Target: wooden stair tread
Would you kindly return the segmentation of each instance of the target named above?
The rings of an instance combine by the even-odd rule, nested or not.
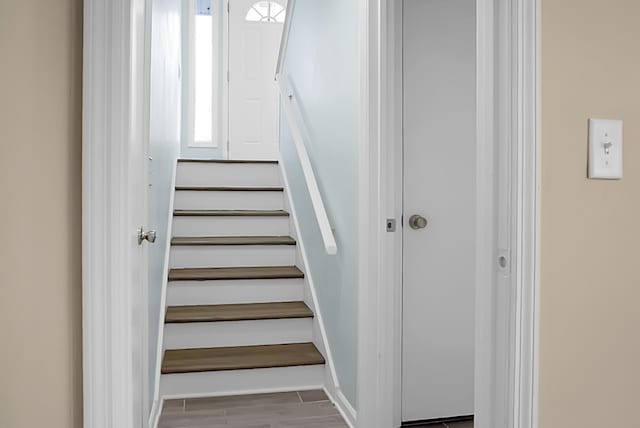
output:
[[[211,305],[181,306],[167,307],[165,323],[217,322],[232,321],[266,320],[279,319],[304,318],[313,318],[314,314],[307,306],[304,302],[279,302],[275,303],[239,304]]]
[[[240,279],[269,279],[292,278],[304,278],[304,274],[301,270],[294,266],[270,266],[268,267],[236,267],[214,268],[197,268],[171,269],[169,273],[169,281],[227,280]]]
[[[177,186],[175,190],[178,191],[226,191],[230,192],[245,191],[274,192],[283,192],[283,187],[241,187],[219,186]]]
[[[252,346],[172,350],[165,351],[162,366],[162,374],[167,374],[232,370],[257,369],[295,366],[316,365],[324,364],[325,360],[313,343],[300,343],[298,344],[270,345]]]
[[[217,159],[219,160],[213,159],[178,159],[178,163],[217,163],[240,164],[278,164],[278,161],[272,160],[227,160]]]
[[[296,245],[296,240],[289,236],[224,236],[222,237],[174,237],[172,240],[172,245],[180,245],[184,246],[191,245],[197,246],[198,245]]]
[[[289,216],[289,213],[283,210],[174,210],[174,216],[195,216],[199,217],[204,216],[261,216],[265,217],[282,216]]]

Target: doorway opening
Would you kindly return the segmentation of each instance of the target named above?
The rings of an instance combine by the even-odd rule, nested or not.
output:
[[[286,0],[188,0],[182,5],[183,41],[183,101],[181,158],[248,160],[276,160],[278,156],[278,95],[274,80],[277,58],[286,12]]]
[[[538,80],[537,68],[538,3],[519,0],[500,1],[488,0],[446,2],[446,8],[437,9],[438,0],[378,0],[365,10],[369,34],[363,77],[370,85],[362,99],[369,108],[363,113],[364,137],[362,145],[361,209],[375,214],[361,227],[358,419],[365,426],[384,428],[459,421],[481,428],[527,428],[536,426],[537,332],[537,181],[538,177],[537,126]],[[467,7],[467,13],[453,14],[467,23],[459,27],[445,15],[448,7]],[[429,58],[429,51],[438,51],[437,59]]]

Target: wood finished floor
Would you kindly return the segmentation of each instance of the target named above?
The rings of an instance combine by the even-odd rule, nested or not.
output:
[[[166,400],[164,404],[158,428],[349,428],[335,407],[329,400],[323,390],[291,392],[225,397],[199,398],[180,400]],[[467,428],[455,426],[450,428]]]

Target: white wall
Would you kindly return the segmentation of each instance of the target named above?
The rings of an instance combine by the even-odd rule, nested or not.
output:
[[[286,64],[283,71],[291,81],[297,96],[297,101],[310,135],[308,150],[337,240],[338,252],[337,256],[327,256],[284,114],[281,114],[281,152],[291,187],[292,198],[298,215],[302,234],[317,292],[341,388],[346,397],[354,407],[356,403],[357,363],[358,215],[358,141],[360,85],[359,76],[359,2],[355,0],[296,0]]]
[[[164,256],[168,237],[166,236],[173,168],[180,151],[181,121],[181,86],[179,69],[181,65],[181,0],[152,0],[151,7],[150,97],[150,114],[149,153],[152,159],[150,163],[149,214],[149,228],[157,231],[158,235],[157,242],[149,247],[149,347],[151,392],[153,391],[156,369],[156,358],[161,296],[164,273]]]

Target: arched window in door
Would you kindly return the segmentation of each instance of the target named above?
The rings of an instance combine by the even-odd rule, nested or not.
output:
[[[253,22],[280,23],[284,23],[286,12],[284,7],[280,4],[274,1],[260,1],[253,4],[247,13],[246,17],[246,21]]]

